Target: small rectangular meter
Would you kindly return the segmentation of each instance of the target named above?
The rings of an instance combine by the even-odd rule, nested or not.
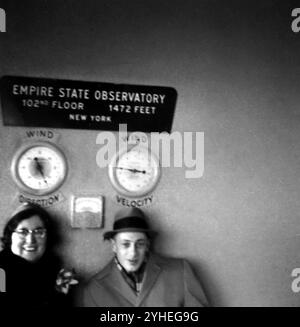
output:
[[[72,200],[72,205],[71,224],[73,228],[103,228],[103,220],[104,196],[74,196]]]

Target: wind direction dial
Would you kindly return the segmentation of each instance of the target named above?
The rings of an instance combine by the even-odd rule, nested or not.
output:
[[[11,168],[13,177],[20,189],[34,195],[43,195],[51,193],[58,189],[62,184],[66,177],[67,173],[67,163],[64,155],[61,150],[52,144],[45,142],[39,142],[22,147],[15,155],[13,159]]]

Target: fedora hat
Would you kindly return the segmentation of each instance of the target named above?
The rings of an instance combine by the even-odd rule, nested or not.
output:
[[[112,239],[117,233],[124,232],[143,232],[150,236],[153,236],[157,233],[150,229],[148,224],[146,220],[146,216],[141,209],[133,207],[134,208],[126,208],[122,209],[116,213],[114,222],[113,226],[113,230],[105,232],[103,236],[104,240]]]

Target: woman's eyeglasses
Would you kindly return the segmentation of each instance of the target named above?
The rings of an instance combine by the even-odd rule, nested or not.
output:
[[[46,236],[47,232],[48,231],[44,228],[37,228],[33,230],[29,230],[24,228],[25,229],[18,229],[13,232],[17,233],[20,237],[25,238],[30,234],[31,234],[37,238],[44,238]]]

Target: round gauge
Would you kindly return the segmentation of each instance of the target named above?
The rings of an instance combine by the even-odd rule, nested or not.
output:
[[[15,155],[13,159],[11,168],[13,177],[19,187],[23,190],[31,194],[38,195],[44,195],[53,192],[60,187],[66,177],[67,171],[67,165],[66,160],[62,152],[55,146],[46,142],[39,142],[22,147]]]
[[[113,185],[119,193],[131,197],[138,197],[146,195],[155,188],[159,180],[160,174],[160,167],[159,162],[156,156],[150,152],[148,148],[138,145],[121,151],[115,156],[109,165],[109,176]]]

